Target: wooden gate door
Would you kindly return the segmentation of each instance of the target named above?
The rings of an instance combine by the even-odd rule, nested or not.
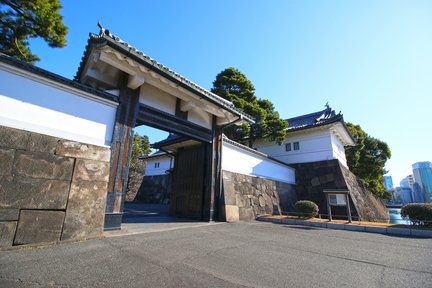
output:
[[[204,191],[203,187],[204,181],[204,158],[205,154],[204,145],[201,146],[187,149],[179,150],[176,156],[174,168],[172,187],[171,210],[171,215],[178,217],[198,219],[202,219],[203,203],[203,197]]]

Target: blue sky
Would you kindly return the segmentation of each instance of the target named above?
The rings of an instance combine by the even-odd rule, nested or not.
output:
[[[97,21],[101,21],[104,27],[148,55],[205,88],[210,89],[215,76],[226,67],[235,67],[244,73],[255,86],[257,97],[270,99],[283,118],[287,118],[323,109],[327,101],[337,112],[342,110],[345,120],[360,125],[367,133],[388,143],[393,155],[386,165],[396,184],[412,171],[411,164],[420,161],[432,161],[432,131],[431,127],[432,91],[432,1],[299,1],[239,1],[161,1],[105,1],[62,0],[64,23],[69,27],[68,44],[65,49],[52,49],[39,40],[32,41],[32,50],[43,59],[36,65],[72,79],[77,70],[90,32],[98,33]],[[149,134],[152,142],[166,135],[160,134]],[[142,135],[150,130],[137,129]]]

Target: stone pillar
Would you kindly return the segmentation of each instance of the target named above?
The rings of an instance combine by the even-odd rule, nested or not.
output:
[[[127,87],[128,79],[128,75],[125,74],[120,82],[120,97],[111,149],[112,153],[110,163],[110,169],[105,222],[104,226],[105,230],[111,230],[120,229],[124,202],[127,185],[129,169],[129,165],[131,154],[131,148],[133,143],[134,129],[139,106],[139,88],[133,90]]]

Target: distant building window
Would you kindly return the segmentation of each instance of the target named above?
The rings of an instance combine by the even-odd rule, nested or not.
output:
[[[160,164],[159,162],[158,162],[154,164],[154,168],[159,168]]]
[[[300,147],[299,142],[293,142],[293,150],[300,150]]]
[[[292,147],[291,149],[291,143],[286,143],[285,146],[286,151],[291,151]]]

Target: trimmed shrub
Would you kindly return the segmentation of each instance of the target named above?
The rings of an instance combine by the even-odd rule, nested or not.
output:
[[[295,208],[298,212],[303,214],[303,216],[310,218],[314,217],[318,214],[319,208],[314,202],[307,200],[300,200],[295,203]]]
[[[432,226],[432,203],[411,203],[406,205],[401,208],[401,216],[404,217],[408,217],[410,221],[411,221],[416,225]]]

